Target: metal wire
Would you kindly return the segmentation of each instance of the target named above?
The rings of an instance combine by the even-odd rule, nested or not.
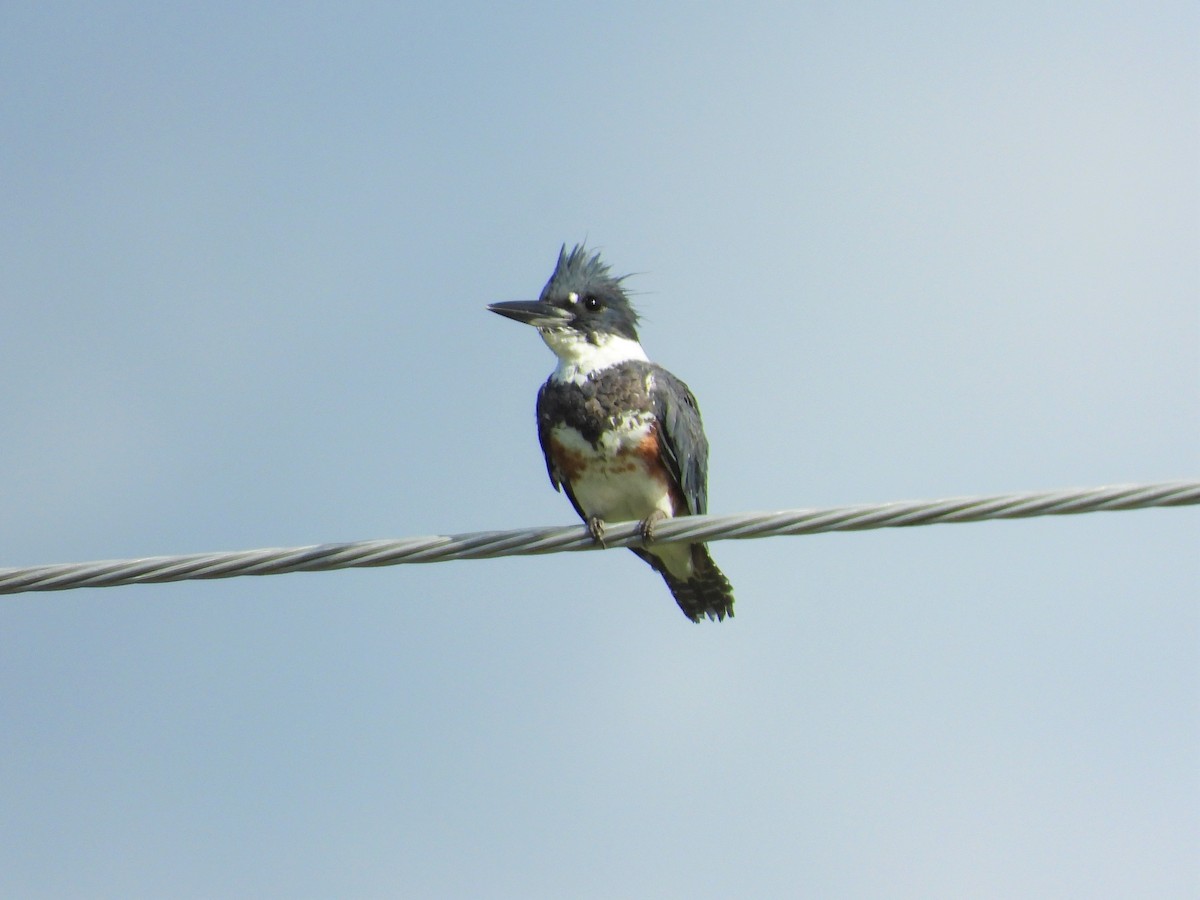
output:
[[[599,549],[583,525],[315,545],[311,546],[0,569],[0,594],[288,573]],[[1200,504],[1200,480],[1028,493],[715,516],[694,516],[661,521],[655,530],[654,543],[714,541],[963,522]],[[642,546],[638,523],[611,523],[605,531],[605,548]]]

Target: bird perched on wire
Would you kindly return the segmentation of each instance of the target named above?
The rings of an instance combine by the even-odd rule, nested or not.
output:
[[[615,278],[599,255],[579,244],[568,252],[563,245],[553,274],[537,300],[493,303],[487,309],[536,328],[559,362],[539,393],[537,403],[538,435],[552,485],[566,494],[596,541],[602,542],[606,522],[638,521],[645,542],[652,543],[655,525],[664,518],[706,514],[708,446],[695,397],[681,380],[648,359],[635,330],[639,318],[623,287],[624,276]],[[705,544],[672,544],[630,549],[661,574],[682,611],[692,621],[733,617],[733,597],[731,584],[712,560]]]

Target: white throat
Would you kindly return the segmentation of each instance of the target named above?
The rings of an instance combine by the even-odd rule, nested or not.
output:
[[[578,384],[584,383],[592,375],[618,364],[629,361],[648,361],[648,357],[639,342],[614,334],[598,334],[594,343],[581,333],[570,329],[538,329],[542,338],[558,358],[558,364],[551,376],[554,381]]]

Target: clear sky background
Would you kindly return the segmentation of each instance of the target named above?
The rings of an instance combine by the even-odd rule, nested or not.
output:
[[[485,311],[486,302],[535,296],[563,243],[588,239],[638,291],[644,346],[698,394],[711,443],[710,506],[718,513],[1188,478],[1200,475],[1200,6],[1182,2],[946,4],[244,4],[5,4],[0,37],[0,381],[0,565],[10,566],[572,523],[575,515],[547,481],[534,433],[533,398],[553,359],[533,333]],[[687,623],[654,572],[624,551],[16,596],[0,600],[0,895],[8,897],[1187,897],[1200,890],[1200,513],[1181,509],[714,544],[713,553],[737,588],[737,619],[719,625]]]

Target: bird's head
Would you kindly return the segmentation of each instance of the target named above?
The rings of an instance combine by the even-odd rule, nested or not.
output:
[[[638,316],[622,285],[625,276],[614,277],[598,253],[591,253],[581,244],[568,251],[562,246],[555,270],[537,300],[500,302],[488,305],[488,309],[506,317],[535,327],[563,364],[573,369],[573,374],[586,374],[629,359],[645,359],[636,331]]]

